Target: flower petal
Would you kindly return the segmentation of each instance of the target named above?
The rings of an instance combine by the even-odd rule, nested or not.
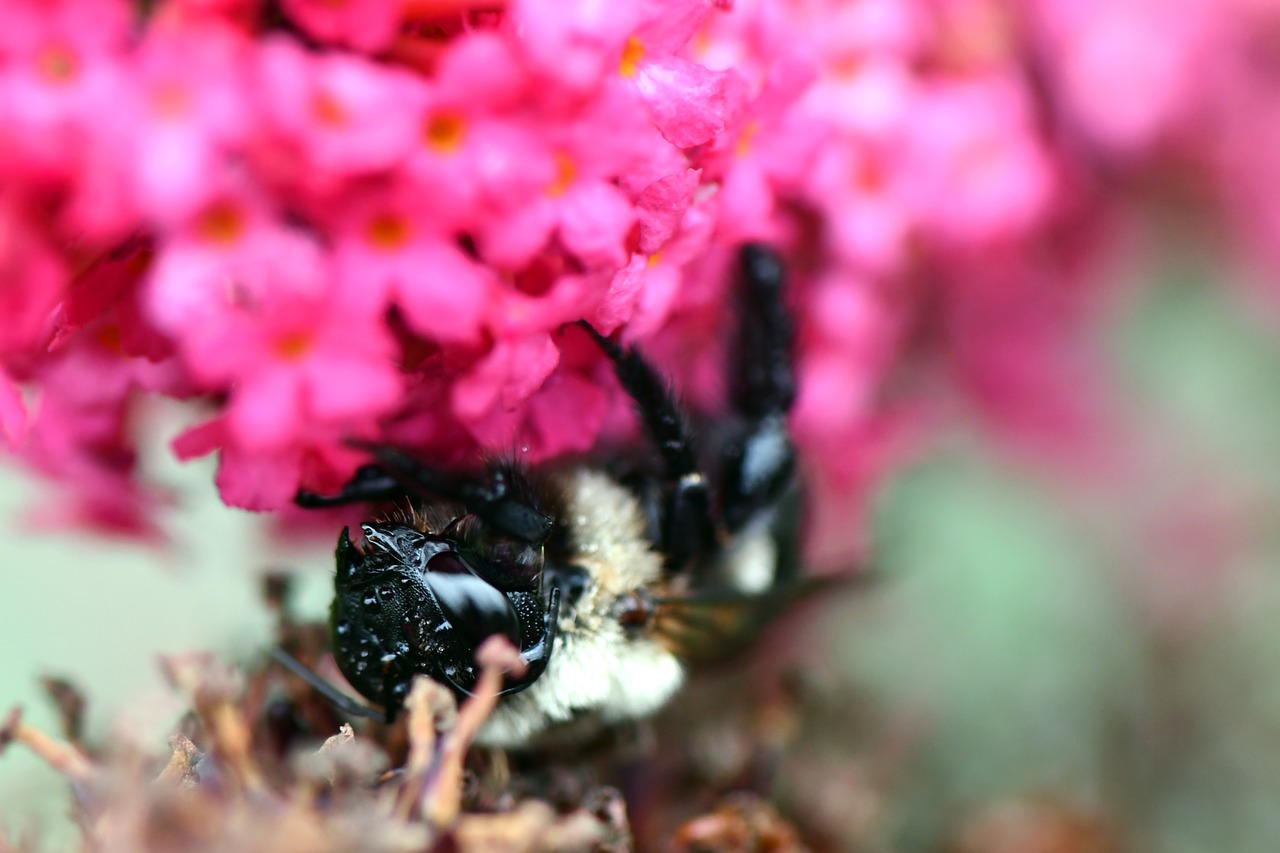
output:
[[[636,86],[649,109],[655,125],[666,139],[679,148],[687,148],[706,143],[725,129],[731,110],[731,100],[727,91],[729,72],[712,71],[690,60],[675,56],[667,56],[641,65],[635,78]]]
[[[568,190],[562,200],[560,235],[566,247],[587,265],[607,265],[619,268],[628,261],[625,240],[635,220],[635,212],[629,200],[615,187],[602,181],[586,181],[575,185]]]

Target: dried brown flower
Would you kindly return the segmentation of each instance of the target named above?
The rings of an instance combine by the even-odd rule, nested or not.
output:
[[[254,737],[256,713],[263,711],[245,696],[260,697],[239,673],[206,654],[166,657],[161,663],[170,682],[188,696],[198,721],[190,736],[174,735],[168,756],[143,756],[122,744],[105,744],[104,759],[96,761],[71,742],[53,737],[23,722],[20,710],[14,709],[0,726],[0,748],[15,742],[25,745],[68,779],[76,793],[83,850],[97,853],[166,853],[170,851],[304,851],[308,853],[508,850],[512,851],[627,850],[626,842],[619,844],[616,822],[585,807],[560,813],[543,801],[525,800],[500,813],[463,813],[465,758],[473,738],[496,704],[504,673],[520,666],[518,655],[506,640],[495,638],[483,645],[477,658],[483,671],[474,695],[458,708],[450,691],[424,678],[417,680],[406,704],[407,758],[402,769],[385,775],[389,746],[346,725],[316,748],[281,761],[272,745]],[[20,849],[0,841],[0,851]]]

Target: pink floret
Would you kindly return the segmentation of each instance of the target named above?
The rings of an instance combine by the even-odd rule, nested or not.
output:
[[[414,103],[423,84],[409,73],[350,54],[309,52],[296,42],[275,35],[260,43],[252,77],[256,110],[265,124],[256,143],[263,148],[257,153],[281,173],[273,177],[309,191],[329,190],[341,179],[374,173],[401,162],[414,146],[419,130],[414,112],[405,106]]]
[[[228,434],[242,448],[261,451],[286,447],[314,425],[357,428],[393,406],[399,395],[402,383],[394,367],[392,341],[376,310],[341,292],[335,285],[326,258],[318,247],[302,236],[284,230],[266,233],[244,256],[226,259],[204,258],[208,265],[194,278],[169,277],[165,258],[158,261],[149,299],[158,324],[176,341],[192,375],[212,388],[231,386],[227,424]],[[179,256],[173,265],[188,273],[196,267],[196,259]],[[179,308],[175,288],[182,291],[186,307]]]
[[[363,51],[372,52],[387,48],[393,40],[402,22],[402,3],[397,0],[342,0],[338,3],[331,0],[281,0],[281,6],[287,16],[313,39],[332,45],[347,46]]]

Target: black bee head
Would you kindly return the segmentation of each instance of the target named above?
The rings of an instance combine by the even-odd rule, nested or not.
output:
[[[360,525],[366,542],[363,549],[356,547],[351,541],[348,527],[341,531],[336,551],[337,575],[335,585],[338,590],[359,585],[385,573],[399,573],[410,577],[421,572],[427,561],[437,553],[448,548],[448,544],[438,538],[432,538],[411,527],[401,524],[366,524]]]
[[[366,545],[362,549],[353,544],[345,528],[340,536],[336,552],[337,574],[331,620],[335,660],[348,681],[365,696],[390,708],[399,707],[415,674],[426,674],[466,694],[479,676],[473,656],[481,641],[497,633],[507,637],[520,649],[530,668],[521,679],[509,679],[504,692],[513,692],[528,686],[542,673],[549,658],[554,621],[539,585],[532,588],[500,588],[474,566],[450,536],[429,534],[399,523],[369,523],[361,525]],[[493,566],[486,564],[485,574],[491,574]]]

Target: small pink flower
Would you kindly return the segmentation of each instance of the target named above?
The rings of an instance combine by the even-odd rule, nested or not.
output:
[[[646,186],[636,200],[635,207],[639,229],[638,250],[650,254],[660,250],[678,231],[686,213],[690,208],[701,179],[701,171],[694,169],[687,169],[662,178]]]
[[[539,333],[554,332],[565,324],[582,318],[601,297],[606,276],[604,272],[581,274],[565,272],[564,265],[554,263],[554,255],[549,255],[546,264],[537,264],[521,272],[514,280],[514,287],[506,287],[495,291],[486,318],[487,326],[497,339],[520,339]]]
[[[174,354],[172,343],[154,328],[141,305],[141,284],[150,265],[153,247],[140,239],[129,241],[97,259],[71,282],[65,297],[52,316],[53,337],[48,347],[50,353],[76,341],[80,333],[94,323],[98,323],[97,334],[107,336],[122,355],[159,362]]]
[[[1195,119],[1194,107],[1213,78],[1223,34],[1232,16],[1212,1],[1187,0],[1062,3],[1058,0],[1041,0],[1033,5],[1032,19],[1049,50],[1048,68],[1075,125],[1088,133],[1092,140],[1123,153],[1134,152],[1153,143],[1179,123]]]
[[[626,261],[625,241],[634,221],[634,210],[629,200],[609,182],[602,180],[575,180],[556,201],[556,215],[559,221],[559,235],[565,246],[588,266],[605,265],[616,266]]]
[[[87,56],[99,56],[109,54],[121,48],[127,40],[132,22],[132,10],[125,0],[8,0],[5,10],[5,27],[0,32],[0,60],[11,61],[22,58],[34,60],[44,65],[44,70],[59,78],[64,72],[74,74],[80,61]],[[63,50],[57,55],[48,51]]]
[[[435,78],[422,87],[419,99],[403,106],[418,116],[419,134],[403,170],[416,191],[435,202],[435,208],[458,222],[477,223],[488,217],[501,218],[526,203],[555,180],[556,170],[552,157],[542,155],[541,126],[536,117],[521,110],[521,102],[528,93],[527,84],[509,41],[482,31],[465,34],[450,44],[439,60]]]
[[[516,268],[524,266],[555,231],[565,247],[588,267],[606,266],[621,267],[628,258],[625,242],[635,220],[635,211],[626,194],[616,184],[615,179],[640,163],[665,156],[671,149],[645,118],[635,94],[618,83],[603,87],[596,98],[558,121],[548,121],[543,137],[542,150],[530,153],[554,164],[554,178],[529,202],[506,216],[488,219],[476,232],[482,256],[499,267]]]
[[[1049,209],[1056,179],[1054,166],[1043,141],[1036,137],[1025,93],[1003,78],[937,84],[921,92],[899,154],[904,162],[902,196],[916,220],[941,239],[977,242],[1015,237],[1035,225]]]
[[[521,48],[532,68],[571,92],[585,93],[595,89],[615,70],[624,42],[642,19],[639,0],[566,0],[550,4],[542,0],[515,0],[509,7],[509,21]]]
[[[828,443],[857,432],[875,412],[879,386],[897,354],[899,319],[891,314],[887,301],[876,292],[874,282],[854,275],[831,273],[806,289],[800,320],[805,331],[804,344],[796,359],[800,380],[798,394],[791,420],[796,437],[801,442]]]
[[[678,290],[668,306],[666,320],[643,339],[643,350],[669,380],[680,396],[693,411],[722,412],[726,410],[728,390],[726,368],[730,363],[729,341],[725,332],[733,322],[730,298],[734,271],[734,252],[716,241],[681,271]]]
[[[481,422],[485,416],[494,411],[512,411],[538,389],[555,368],[559,360],[559,352],[548,333],[536,333],[522,339],[497,341],[486,356],[454,384],[451,393],[451,408],[462,422],[469,425]]]
[[[901,177],[894,171],[903,167],[894,155],[894,146],[857,142],[846,137],[823,146],[807,179],[806,194],[822,211],[825,222],[824,242],[832,258],[843,264],[881,274],[899,275],[907,262],[909,241],[914,223],[912,210],[902,197]]]
[[[812,69],[801,59],[786,59],[774,65],[764,89],[713,144],[705,162],[708,174],[720,181],[719,197],[721,238],[730,243],[773,236],[772,216],[777,192],[798,188],[817,149],[830,130],[795,110],[795,103],[812,79]]]
[[[67,280],[68,272],[62,257],[50,246],[48,238],[34,227],[35,216],[17,197],[0,195],[0,319],[0,358],[17,355],[42,348],[51,332],[51,314],[62,297]]]
[[[519,459],[532,463],[566,454],[587,452],[593,447],[612,408],[613,398],[623,396],[615,391],[611,367],[600,355],[597,345],[578,327],[567,327],[554,337],[554,348],[560,355],[556,367],[520,406],[512,408],[494,406],[478,419],[467,423],[468,432],[480,446],[492,452],[517,454]]]
[[[53,337],[49,344],[49,351],[55,351],[73,340],[80,330],[104,314],[135,288],[140,277],[142,266],[135,269],[125,260],[106,256],[95,261],[92,266],[70,283],[65,297],[57,307],[52,317]]]
[[[267,200],[248,182],[227,180],[212,194],[209,201],[184,221],[176,222],[159,245],[148,269],[143,302],[149,318],[156,328],[182,342],[185,350],[196,353],[208,350],[218,359],[226,356],[220,350],[230,317],[228,309],[253,286],[264,287],[262,270],[276,258],[297,255],[311,261],[312,255],[297,247],[306,240],[280,226]],[[194,375],[203,382],[204,365],[198,354],[189,365]]]
[[[584,453],[593,449],[606,415],[608,404],[608,394],[596,379],[574,371],[562,369],[551,374],[538,392],[530,398],[525,409],[527,428],[522,435],[531,446],[535,458],[552,458],[570,453]]]
[[[328,190],[340,179],[381,171],[402,162],[414,147],[420,131],[418,118],[409,106],[419,101],[422,83],[412,75],[351,54],[311,54],[296,43],[280,36],[262,41],[253,73],[258,112],[265,118],[267,133],[259,140],[256,152],[274,180],[312,190]]]
[[[223,445],[219,453],[219,461],[214,481],[224,502],[229,506],[252,511],[270,512],[290,504],[302,481],[302,454],[300,450],[289,448],[266,451],[245,450],[235,445]]]
[[[521,458],[533,463],[566,454],[587,452],[594,447],[608,410],[609,395],[598,382],[573,371],[557,370],[550,375],[541,388],[516,410],[493,409],[480,421],[471,425],[471,431],[483,446],[498,451],[507,451],[518,446]]]
[[[586,318],[596,330],[605,335],[610,335],[633,317],[639,299],[652,285],[646,274],[650,256],[635,253],[628,264],[615,274],[601,304]]]
[[[227,157],[243,143],[253,126],[245,67],[251,56],[250,44],[239,34],[225,27],[206,26],[198,27],[162,27],[151,32],[129,67],[128,101],[120,105],[113,125],[101,131],[128,169],[128,181],[135,194],[135,208],[162,225],[188,217],[194,209],[207,202],[217,188]]]
[[[386,48],[391,44],[400,26],[403,4],[397,0],[281,0],[282,10],[305,32],[317,41],[351,47],[364,52],[375,52]]]
[[[235,444],[235,436],[224,419],[216,419],[190,429],[173,440],[173,450],[178,459],[187,460],[218,451],[219,459],[215,482],[223,501],[229,506],[260,512],[277,511],[291,506],[294,495],[303,487],[320,492],[332,492],[341,487],[365,460],[364,454],[342,444],[347,435],[314,429],[309,436],[289,447],[271,451],[247,449]]]
[[[724,130],[740,103],[736,97],[738,82],[730,79],[733,71],[714,71],[677,53],[689,40],[710,14],[712,5],[704,0],[649,0],[642,4],[642,21],[625,42],[619,66],[620,76],[633,82],[647,106],[657,128],[675,147],[686,148],[702,144]]]
[[[911,118],[915,95],[919,82],[905,57],[879,54],[850,60],[849,66],[829,65],[803,96],[801,108],[806,114],[854,136],[847,141],[854,143],[867,139],[883,143],[893,138]]]
[[[192,254],[161,257],[149,285],[149,305],[158,325],[175,339],[191,374],[209,387],[230,386],[231,396],[227,425],[238,447],[259,452],[287,446],[316,424],[355,428],[391,408],[402,388],[394,367],[391,341],[377,311],[333,286],[326,259],[309,239],[281,230],[265,232],[248,253],[228,258],[205,256],[203,267],[195,268]],[[184,267],[183,276],[168,268],[174,264]]]
[[[59,353],[55,358],[41,365],[37,377],[41,391],[39,402],[20,450],[24,463],[63,486],[55,506],[37,511],[32,521],[43,527],[89,528],[101,532],[159,541],[164,538],[157,524],[158,510],[164,499],[158,492],[136,481],[136,453],[130,428],[130,413],[141,389],[162,389],[167,383],[147,361],[124,358],[101,336],[89,335]]]
[[[85,141],[93,138],[96,126],[112,123],[125,89],[118,59],[127,41],[131,14],[125,2],[69,0],[48,3],[19,0],[5,6],[0,34],[0,185],[37,187],[43,192],[78,181],[94,148]]]
[[[599,331],[608,335],[623,323],[627,324],[627,338],[643,340],[658,330],[674,308],[683,282],[685,265],[703,253],[710,242],[715,228],[714,205],[706,201],[694,205],[691,198],[698,184],[699,172],[690,169],[686,174],[655,182],[637,200],[640,223],[638,249],[630,263],[615,275],[604,301],[589,318]]]
[[[398,412],[383,422],[383,434],[389,442],[400,446],[412,448],[425,458],[437,460],[444,466],[461,467],[472,463],[483,449],[469,428],[460,421],[451,409],[450,388],[459,374],[476,361],[474,354],[460,365],[440,351],[429,359],[419,381],[408,386]]]
[[[439,210],[431,197],[419,195],[413,187],[378,185],[352,197],[339,213],[333,229],[334,262],[341,288],[354,300],[366,302],[373,311],[394,302],[402,311],[408,324],[418,332],[437,341],[478,343],[484,316],[496,283],[493,273],[466,256],[458,247],[456,237],[459,222],[450,221],[453,216],[465,215],[465,211]]]

